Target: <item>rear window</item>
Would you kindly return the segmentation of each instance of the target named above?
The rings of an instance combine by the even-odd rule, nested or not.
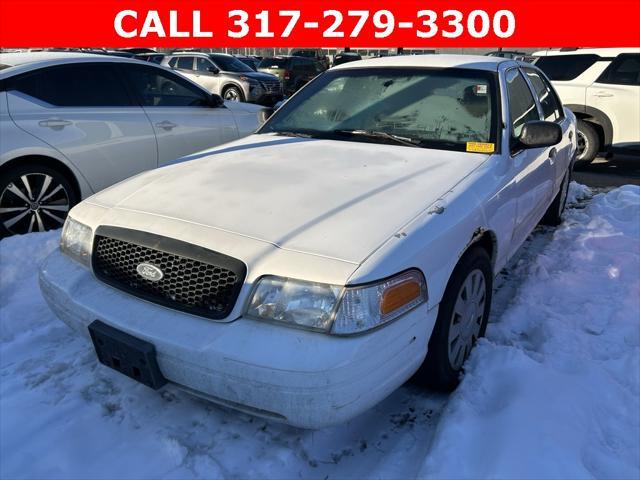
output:
[[[293,56],[298,56],[311,58],[315,58],[316,56],[316,51],[314,50],[295,50],[290,54]]]
[[[288,58],[265,58],[259,63],[259,68],[266,68],[264,69],[273,68],[286,68],[288,64],[289,60]]]
[[[188,57],[184,56],[186,57],[178,57],[177,63],[175,64],[174,64],[178,69],[193,70],[193,57]]]
[[[128,106],[132,104],[124,86],[109,63],[92,64],[82,63],[45,68],[13,79],[10,88],[55,106],[62,107],[99,107]]]
[[[597,81],[598,83],[627,85],[640,85],[640,54],[622,54],[607,68]]]
[[[575,79],[601,58],[597,55],[593,54],[586,54],[582,55],[559,55],[540,57],[534,64],[539,68],[552,80],[563,81],[567,81]]]

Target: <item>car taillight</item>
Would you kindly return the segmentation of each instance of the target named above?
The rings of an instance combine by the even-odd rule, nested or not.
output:
[[[283,77],[285,80],[289,80],[291,78],[292,72],[288,70],[285,70]]]

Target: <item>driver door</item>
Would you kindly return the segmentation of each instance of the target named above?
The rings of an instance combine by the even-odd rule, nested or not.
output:
[[[525,123],[529,121],[542,119],[537,104],[527,82],[519,69],[514,67],[505,73],[509,110],[510,151],[514,181],[516,204],[516,216],[511,244],[511,255],[516,251],[535,227],[542,217],[550,202],[553,189],[555,170],[553,166],[554,158],[557,153],[553,148],[539,148],[523,149],[518,146],[518,138]]]
[[[159,67],[131,64],[120,64],[132,89],[139,100],[155,131],[158,149],[158,162],[159,166],[183,156],[219,145],[238,138],[238,132],[233,113],[224,106],[212,107],[207,92],[176,74]]]

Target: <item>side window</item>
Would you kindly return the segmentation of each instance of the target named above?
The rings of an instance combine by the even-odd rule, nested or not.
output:
[[[141,99],[144,105],[150,107],[156,106],[161,107],[173,106],[184,107],[201,107],[208,106],[209,102],[205,92],[192,85],[177,74],[157,68],[140,65],[126,65],[125,71],[134,89]]]
[[[196,65],[195,69],[196,71],[205,72],[210,72],[211,70],[214,66],[212,62],[206,58],[201,57],[197,57],[196,60]]]
[[[512,134],[512,140],[517,139],[520,135],[524,124],[529,121],[535,120],[539,120],[539,114],[532,94],[524,78],[517,69],[513,69],[506,72],[507,91],[509,103],[509,111]]]
[[[177,60],[176,68],[186,70],[193,70],[193,63],[194,57],[184,56],[182,57],[178,57],[178,62]]]
[[[618,56],[598,79],[597,83],[628,85],[636,86],[640,85],[640,54],[622,54]]]
[[[540,102],[543,111],[544,119],[548,121],[556,121],[563,118],[562,110],[559,102],[554,92],[551,87],[536,71],[529,69],[524,69],[525,72],[529,79]]]
[[[178,57],[174,57],[170,59],[168,63],[172,68],[177,68]]]
[[[117,107],[133,105],[120,78],[112,65],[108,63],[100,63],[94,64],[80,63],[41,69],[17,78],[13,81],[10,88],[52,105],[60,107]]]
[[[553,55],[539,58],[535,63],[536,67],[540,68],[552,81],[567,81],[575,79],[601,58],[597,55],[593,54],[578,54],[574,55]]]

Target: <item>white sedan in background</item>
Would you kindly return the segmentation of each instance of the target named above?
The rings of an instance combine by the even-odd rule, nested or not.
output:
[[[563,107],[548,80],[535,66],[501,58],[433,55],[392,57],[344,64],[319,76],[288,101],[254,135],[203,154],[201,158],[148,172],[93,196],[72,209],[62,234],[61,245],[41,266],[40,285],[49,306],[68,325],[91,338],[101,363],[156,389],[170,383],[209,400],[267,418],[311,429],[345,421],[378,403],[415,373],[429,386],[451,391],[458,384],[465,359],[485,330],[491,306],[492,280],[539,222],[558,224],[563,213],[575,150],[575,116]]]
[[[147,62],[91,54],[42,52],[1,54],[0,62],[0,236],[62,227],[67,211],[81,199],[132,175],[161,166],[177,158],[236,139],[254,132],[260,124],[263,110],[257,106],[223,102],[219,96],[211,94],[194,83],[167,69]]]

